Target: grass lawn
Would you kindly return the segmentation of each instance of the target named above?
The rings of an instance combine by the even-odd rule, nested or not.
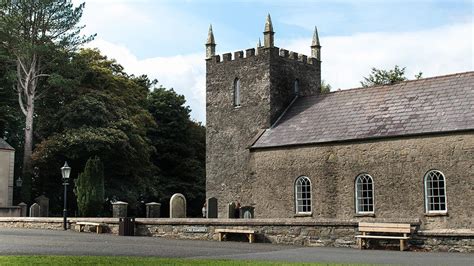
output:
[[[117,256],[113,257],[103,256],[0,256],[0,265],[174,265],[214,265],[218,266],[243,265],[322,265],[343,265],[341,264],[307,263],[293,263],[281,262],[259,261],[248,261],[226,260],[198,260],[176,259],[164,258],[142,257],[123,257]]]

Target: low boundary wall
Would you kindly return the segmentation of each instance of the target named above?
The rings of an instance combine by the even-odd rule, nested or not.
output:
[[[352,220],[324,219],[218,219],[181,218],[135,218],[135,235],[179,239],[218,240],[218,234],[214,233],[215,229],[236,228],[257,230],[256,242],[305,246],[356,247],[356,240],[354,236],[357,234],[358,221]],[[409,242],[411,250],[459,252],[474,252],[474,230],[440,230],[418,231]],[[0,227],[63,230],[63,218],[0,217]],[[119,218],[68,218],[69,227],[74,231],[79,231],[79,227],[74,224],[79,221],[97,222],[107,224],[106,233],[118,234],[119,228]],[[420,224],[419,220],[396,219],[385,220],[381,219],[376,222],[410,223],[418,228]],[[384,243],[385,247],[397,246],[398,241]],[[89,228],[91,232],[94,228]]]

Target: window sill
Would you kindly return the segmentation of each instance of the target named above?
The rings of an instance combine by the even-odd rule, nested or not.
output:
[[[355,216],[353,217],[375,217],[375,214],[373,213],[358,213],[353,215]]]
[[[427,217],[432,217],[445,216],[449,216],[448,213],[449,212],[433,212],[431,213],[425,213],[424,215]]]
[[[312,213],[300,213],[298,214],[294,214],[295,219],[296,218],[301,217],[312,217]]]

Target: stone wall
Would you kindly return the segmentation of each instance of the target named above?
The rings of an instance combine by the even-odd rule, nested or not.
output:
[[[346,220],[330,219],[291,218],[287,219],[187,219],[150,218],[136,218],[135,235],[140,236],[160,237],[176,239],[218,240],[218,236],[214,229],[232,228],[251,229],[257,231],[256,242],[305,246],[356,247],[357,219]],[[410,250],[460,252],[474,252],[474,230],[432,230],[417,232],[410,241]],[[0,227],[38,229],[63,230],[63,218],[0,218]],[[79,226],[74,225],[78,221],[86,221],[106,224],[105,233],[118,235],[119,229],[119,218],[72,218],[68,220],[71,230],[79,232]],[[398,250],[399,241],[372,241],[370,247],[375,248],[391,248]],[[419,221],[412,220],[394,219],[388,220],[378,219],[377,222],[399,222],[410,223],[414,226],[419,226]],[[231,236],[231,241],[246,241],[245,236]],[[84,231],[94,233],[96,228],[89,226]]]
[[[257,53],[252,49],[247,50],[245,56],[241,51],[235,52],[233,58],[231,54],[224,54],[221,61],[219,55],[206,60],[206,188],[207,198],[215,196],[218,200],[219,217],[224,218],[226,214],[225,206],[232,201],[239,201],[245,206],[252,194],[251,180],[252,176],[249,168],[249,147],[261,129],[268,128],[276,121],[283,111],[294,98],[294,81],[298,78],[301,94],[306,95],[318,93],[320,85],[320,62],[315,60],[299,60],[298,55],[293,53],[291,57],[287,52],[280,55],[280,49],[276,48],[259,48]],[[236,78],[240,79],[241,105],[236,108],[233,104],[233,85]]]
[[[254,195],[250,204],[255,205],[255,218],[288,217],[295,217],[294,182],[301,175],[309,177],[312,183],[312,217],[317,219],[324,218],[352,219],[371,221],[378,218],[414,218],[422,220],[422,229],[459,228],[474,228],[474,205],[473,196],[474,172],[474,134],[470,132],[464,133],[372,140],[353,142],[322,144],[307,146],[252,150],[251,167],[254,176],[252,186]],[[424,191],[424,174],[433,168],[445,174],[447,197],[447,213],[436,215],[425,214]],[[354,184],[356,176],[362,173],[369,173],[374,179],[374,215],[356,215]]]
[[[21,215],[21,208],[18,206],[12,206],[10,207],[0,207],[0,217],[20,217]]]

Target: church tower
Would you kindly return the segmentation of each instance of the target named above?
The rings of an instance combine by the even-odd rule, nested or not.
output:
[[[250,191],[255,176],[249,169],[250,157],[248,149],[264,130],[271,127],[290,104],[299,97],[320,93],[321,79],[321,68],[319,39],[315,30],[316,43],[314,39],[311,46],[312,52],[311,57],[275,47],[273,25],[269,14],[265,21],[263,46],[258,45],[257,49],[251,48],[244,51],[238,51],[220,56],[215,54],[215,44],[214,34],[210,26],[206,46],[206,198],[213,197],[218,199],[219,218],[227,218],[227,203],[239,201],[243,205],[253,205],[253,199]],[[255,216],[258,217],[258,210],[255,210]]]

